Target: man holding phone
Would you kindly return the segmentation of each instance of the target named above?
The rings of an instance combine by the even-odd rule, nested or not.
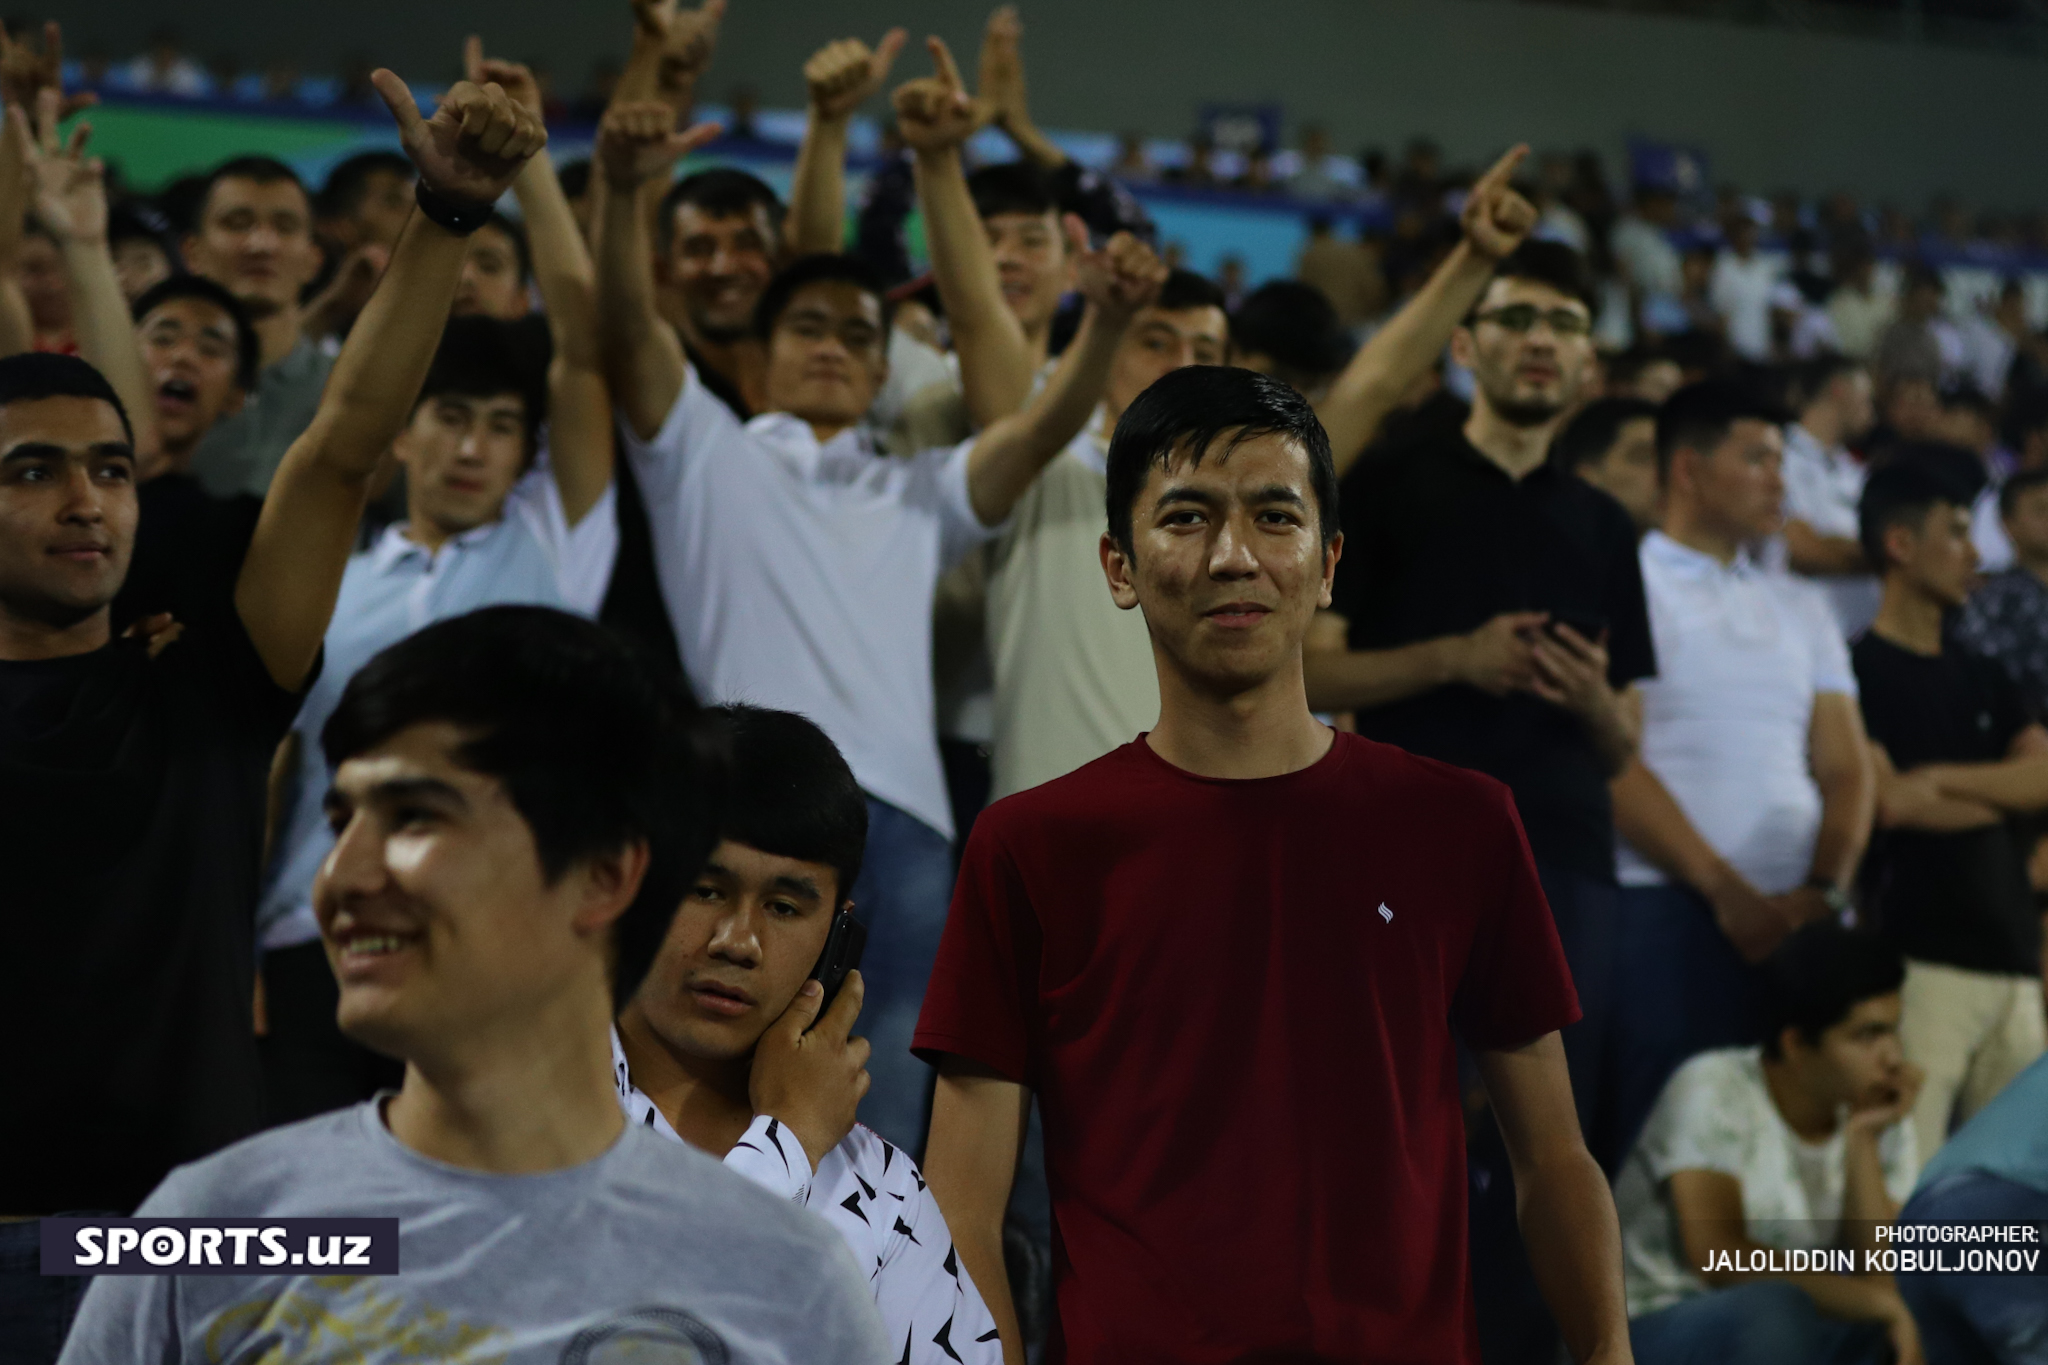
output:
[[[868,1088],[868,1042],[848,1035],[864,998],[857,957],[866,936],[847,894],[858,878],[867,830],[867,800],[837,747],[813,722],[793,713],[733,704],[707,713],[726,741],[732,771],[720,816],[721,839],[678,911],[645,981],[620,1014],[613,1038],[614,1074],[621,1102],[631,1123],[721,1157],[728,1168],[822,1216],[844,1237],[865,1270],[892,1349],[916,1365],[1001,1365],[1001,1346],[993,1319],[954,1249],[944,1216],[910,1157],[855,1121],[856,1106]]]

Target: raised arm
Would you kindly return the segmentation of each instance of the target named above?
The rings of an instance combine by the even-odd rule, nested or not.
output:
[[[1037,361],[1019,320],[1003,300],[999,276],[985,230],[967,188],[960,148],[983,122],[983,111],[966,93],[954,60],[943,42],[935,37],[926,40],[938,74],[909,82],[894,93],[899,132],[914,154],[914,172],[929,245],[933,275],[960,358],[962,386],[969,415],[975,427],[984,427],[1019,410],[1030,393]]]
[[[680,340],[659,314],[654,289],[650,224],[653,207],[676,159],[717,135],[717,125],[699,125],[677,134],[674,109],[662,101],[615,103],[606,113],[598,135],[595,160],[607,196],[599,215],[596,271],[599,333],[603,372],[613,400],[638,438],[653,439],[685,385],[686,363]]]
[[[960,1258],[981,1294],[1001,1335],[1004,1365],[1024,1365],[1024,1352],[1003,1255],[1002,1230],[1030,1108],[1030,1093],[1024,1087],[964,1058],[949,1057],[940,1065],[924,1162],[925,1176],[949,1227]]]
[[[4,109],[4,125],[0,125],[0,357],[33,349],[33,321],[17,278],[27,210],[33,194],[30,166],[31,146],[28,119],[22,107],[9,103]]]
[[[976,516],[987,526],[1002,522],[1045,465],[1083,429],[1100,401],[1114,355],[1135,315],[1155,298],[1168,270],[1150,249],[1128,233],[1119,233],[1099,252],[1081,252],[1079,278],[1088,306],[1079,330],[1050,380],[1024,410],[994,423],[976,441],[969,455],[968,484]],[[966,341],[961,341],[963,373],[970,362]]]
[[[594,266],[546,149],[532,156],[512,184],[529,239],[534,277],[541,293],[554,351],[549,370],[548,421],[550,464],[568,525],[576,526],[612,483],[613,437],[610,395],[604,379],[598,343]],[[543,108],[539,83],[525,65],[484,58],[481,40],[472,35],[465,47],[465,66],[472,83],[495,82],[539,121]]]
[[[147,469],[159,454],[153,397],[127,300],[121,289],[108,242],[108,206],[101,160],[83,155],[92,127],[84,122],[75,126],[67,143],[59,144],[59,95],[48,86],[39,93],[34,147],[30,162],[37,217],[58,241],[73,301],[74,329],[81,356],[102,372],[121,399],[129,415],[139,462]]]
[[[1519,1048],[1477,1052],[1476,1058],[1510,1158],[1521,1232],[1542,1293],[1575,1362],[1617,1365],[1630,1361],[1618,1218],[1605,1177],[1585,1146],[1578,1124],[1560,1035],[1553,1032]]]
[[[908,35],[905,29],[893,28],[871,50],[857,38],[829,42],[806,62],[804,72],[808,93],[807,126],[794,166],[785,231],[786,249],[790,257],[840,250],[844,237],[845,164],[848,128],[853,112],[881,88]]]
[[[1500,260],[1519,246],[1538,222],[1534,208],[1511,187],[1512,174],[1530,150],[1520,144],[1505,154],[1472,188],[1461,214],[1462,238],[1421,289],[1363,346],[1335,381],[1317,412],[1329,434],[1335,467],[1341,478],[1372,441],[1384,420],[1418,376],[1428,370],[1487,287]]]
[[[302,686],[325,636],[371,479],[406,419],[445,327],[465,252],[465,238],[416,211],[400,235],[384,277],[346,340],[310,426],[289,448],[274,478],[237,583],[236,606],[254,644],[277,684],[293,691]],[[495,85],[456,84],[430,119],[422,117],[404,83],[386,69],[372,78],[394,117],[426,190],[480,218],[547,138],[539,121]]]
[[[1031,118],[1021,50],[1022,25],[1015,5],[1004,4],[992,13],[985,29],[978,71],[978,96],[986,104],[991,119],[1011,140],[1025,158],[1046,171],[1059,170],[1070,159],[1039,130]]]
[[[1935,785],[1947,797],[1979,803],[2003,812],[2024,813],[2048,809],[2048,731],[2038,724],[2030,724],[2016,735],[2004,760],[1985,763],[1932,764],[1914,771]]]
[[[681,10],[676,0],[633,0],[635,28],[629,56],[611,100],[614,105],[652,100],[667,102],[678,121],[688,114],[692,106],[696,86],[714,53],[727,0],[708,0],[698,10]]]

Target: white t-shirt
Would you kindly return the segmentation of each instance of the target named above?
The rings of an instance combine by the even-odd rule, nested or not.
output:
[[[1727,324],[1727,338],[1733,350],[1746,359],[1763,363],[1771,358],[1770,306],[1773,290],[1783,271],[1780,261],[1757,254],[1745,259],[1725,250],[1716,258],[1709,286],[1709,300]]]
[[[1855,540],[1859,535],[1858,509],[1867,474],[1865,466],[1845,447],[1825,447],[1801,425],[1795,422],[1784,429],[1784,513],[1787,519],[1803,522],[1820,535]],[[1845,639],[1853,639],[1873,622],[1882,596],[1882,582],[1872,573],[1818,576],[1810,580],[1825,593]]]
[[[1744,555],[1729,566],[1652,530],[1638,552],[1659,668],[1657,677],[1639,682],[1644,714],[1640,759],[1668,790],[1705,841],[1765,895],[1797,889],[1807,877],[1822,811],[1821,796],[1808,768],[1808,734],[1814,700],[1819,693],[1856,694],[1856,684],[1846,647],[1826,604],[1809,583],[1758,567]],[[1617,872],[1622,885],[1662,885],[1666,875],[1623,840],[1617,839]]]
[[[821,446],[807,423],[786,413],[765,413],[743,424],[690,373],[661,428],[649,442],[622,427],[624,447],[642,486],[662,590],[692,688],[707,704],[737,701],[806,714],[839,746],[861,787],[951,839],[953,824],[936,741],[931,659],[931,602],[940,572],[997,530],[980,525],[966,485],[970,442],[901,459],[880,454],[864,430],[848,429]]]
[[[814,1174],[800,1141],[770,1116],[759,1116],[724,1159],[725,1168],[823,1218],[847,1243],[868,1280],[887,1338],[908,1365],[1001,1365],[1002,1353],[995,1321],[954,1249],[946,1220],[910,1157],[861,1125],[822,1158]],[[631,1123],[676,1143],[684,1141],[651,1099],[635,1086],[616,1029],[612,1033],[613,1072],[621,1105]]]
[[[1839,1237],[1846,1183],[1846,1133],[1840,1125],[1826,1142],[1811,1144],[1794,1133],[1781,1117],[1765,1083],[1760,1048],[1717,1049],[1690,1058],[1671,1078],[1615,1182],[1614,1197],[1622,1233],[1628,1314],[1636,1318],[1709,1291],[1686,1254],[1669,1191],[1670,1175],[1681,1170],[1714,1170],[1740,1181],[1746,1236],[1762,1245],[1785,1249],[1819,1249],[1833,1246]],[[1912,1126],[1902,1121],[1883,1132],[1878,1143],[1886,1191],[1901,1203],[1911,1193],[1918,1163]]]

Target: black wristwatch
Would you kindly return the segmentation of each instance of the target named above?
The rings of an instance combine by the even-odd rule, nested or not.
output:
[[[430,188],[423,178],[416,181],[416,200],[422,215],[458,236],[468,236],[487,223],[495,210],[491,203],[478,203],[444,195]]]
[[[1853,908],[1847,893],[1832,879],[1817,873],[1809,876],[1803,884],[1805,888],[1819,891],[1830,911],[1838,916],[1846,914]]]

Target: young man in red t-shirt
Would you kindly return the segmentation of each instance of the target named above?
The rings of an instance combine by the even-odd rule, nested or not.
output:
[[[1478,1362],[1466,1253],[1465,1165],[1455,1040],[1472,1048],[1512,1154],[1524,1232],[1549,1303],[1577,1360],[1626,1365],[1628,1353],[1616,1218],[1606,1184],[1580,1139],[1558,1030],[1578,1017],[1576,997],[1510,794],[1498,781],[1324,727],[1306,706],[1300,647],[1341,553],[1329,444],[1311,409],[1289,388],[1245,370],[1189,366],[1162,379],[1132,403],[1111,440],[1103,565],[1117,605],[1144,610],[1158,669],[1162,709],[1156,729],[1076,772],[993,805],[975,824],[915,1044],[941,1071],[925,1166],[970,1272],[986,1290],[1013,1365],[1023,1359],[1001,1260],[1001,1220],[1031,1094],[1041,1103],[1056,1224],[1053,1362]]]

